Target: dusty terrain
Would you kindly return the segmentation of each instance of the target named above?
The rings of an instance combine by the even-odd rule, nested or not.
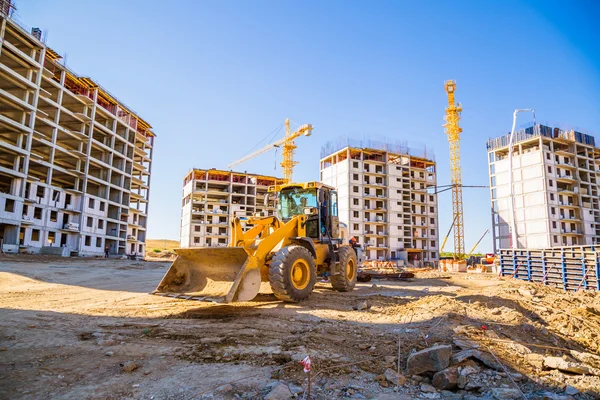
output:
[[[275,394],[295,392],[298,398],[306,397],[307,377],[298,361],[308,354],[312,357],[311,393],[313,398],[374,398],[381,399],[442,398],[471,399],[475,398],[600,399],[600,357],[600,295],[593,293],[565,293],[557,289],[484,275],[420,273],[410,282],[373,281],[359,284],[352,293],[334,293],[328,284],[320,283],[310,299],[300,304],[283,304],[270,294],[262,294],[253,302],[230,305],[217,305],[149,295],[168,267],[168,262],[89,259],[68,259],[28,256],[0,256],[0,399],[122,399],[244,399],[283,398]],[[407,359],[412,353],[439,344],[451,345],[455,357],[470,350],[480,354],[453,361],[460,373],[459,386],[447,392],[432,387],[433,372],[407,375]],[[567,367],[551,365],[552,356],[561,357]]]

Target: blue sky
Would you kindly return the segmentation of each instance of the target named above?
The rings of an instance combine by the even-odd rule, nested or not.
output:
[[[17,0],[17,19],[26,25],[39,27],[47,32],[47,44],[66,57],[67,65],[79,74],[89,76],[135,110],[154,127],[157,134],[151,184],[149,238],[179,239],[182,179],[191,168],[222,168],[246,153],[288,117],[299,124],[312,123],[315,127],[312,137],[297,139],[295,180],[317,180],[321,145],[342,136],[361,138],[366,136],[385,137],[433,150],[438,164],[438,184],[449,184],[449,147],[442,127],[446,98],[443,81],[451,78],[457,80],[457,100],[462,103],[462,161],[464,185],[486,185],[488,181],[485,140],[509,132],[514,108],[534,107],[538,120],[578,127],[600,138],[600,4],[596,1],[317,1],[143,1]],[[491,224],[488,189],[464,189],[466,246],[469,250]],[[242,165],[239,169],[265,174],[279,174],[280,153],[270,152]],[[445,233],[452,221],[450,192],[439,195],[440,232]],[[488,235],[478,250],[491,251],[491,239]],[[524,115],[518,124],[528,122]]]

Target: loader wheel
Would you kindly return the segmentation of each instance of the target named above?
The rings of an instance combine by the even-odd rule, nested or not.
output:
[[[342,272],[340,275],[331,275],[331,282],[333,289],[342,292],[352,291],[357,281],[357,259],[355,251],[349,246],[343,246],[338,249],[338,257]]]
[[[314,287],[316,280],[316,269],[315,262],[310,251],[301,246],[292,245],[283,248],[277,252],[270,263],[269,274],[269,281],[274,294],[278,299],[289,302],[298,302],[304,300],[309,297]]]

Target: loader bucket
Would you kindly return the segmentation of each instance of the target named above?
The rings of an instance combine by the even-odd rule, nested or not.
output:
[[[218,302],[247,301],[252,299],[258,294],[261,282],[260,271],[256,266],[250,268],[248,261],[249,257],[243,247],[225,247],[223,248],[210,248],[176,249],[177,257],[163,278],[153,294],[180,298]]]

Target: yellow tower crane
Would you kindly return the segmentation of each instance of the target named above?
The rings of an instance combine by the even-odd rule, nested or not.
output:
[[[463,205],[462,198],[462,175],[460,161],[460,134],[462,130],[459,126],[460,113],[462,112],[462,107],[460,103],[455,103],[455,99],[456,81],[449,80],[444,83],[448,99],[448,105],[446,108],[445,123],[443,126],[448,137],[450,152],[453,215],[455,223],[454,226],[454,258],[459,260],[463,259],[465,250],[464,239]]]
[[[274,148],[283,147],[283,160],[281,164],[283,171],[283,176],[285,183],[292,182],[292,176],[293,168],[298,162],[294,161],[293,158],[294,151],[297,147],[293,140],[301,136],[310,136],[314,127],[310,124],[305,124],[301,126],[295,131],[291,133],[289,119],[286,119],[285,124],[286,133],[285,137],[260,149],[229,164],[228,168],[246,161],[270,150]]]

